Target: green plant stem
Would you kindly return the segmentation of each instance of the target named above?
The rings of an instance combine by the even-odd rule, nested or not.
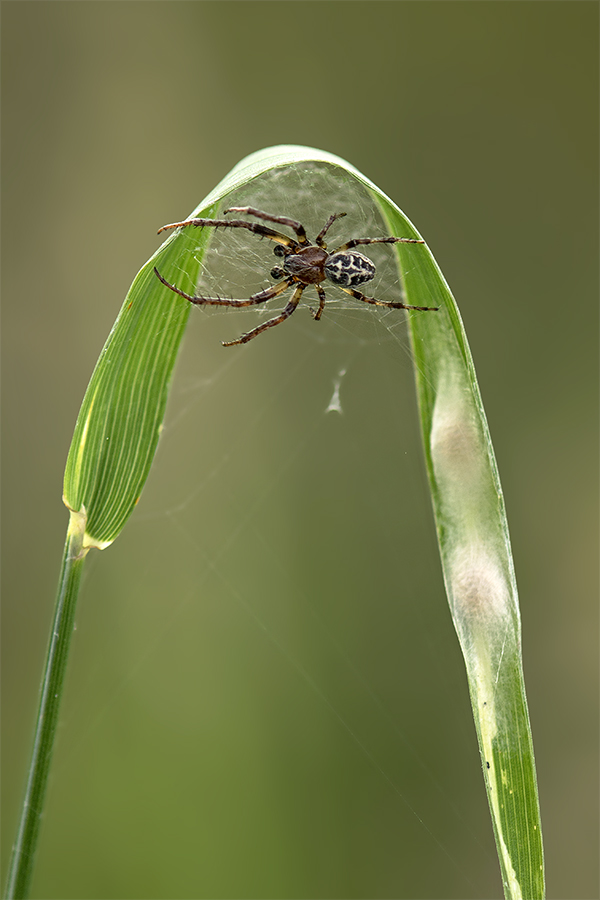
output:
[[[18,832],[12,855],[5,897],[9,900],[27,898],[31,883],[56,729],[63,689],[70,642],[74,624],[74,617],[84,560],[88,551],[82,547],[85,528],[85,516],[72,513],[66,540],[58,588],[55,612],[41,689],[33,749]]]

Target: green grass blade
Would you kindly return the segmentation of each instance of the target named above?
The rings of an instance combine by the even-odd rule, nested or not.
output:
[[[82,517],[72,513],[66,540],[57,594],[54,616],[40,692],[39,707],[23,806],[16,839],[13,847],[5,895],[8,900],[21,900],[28,896],[34,869],[35,858],[58,718],[63,689],[70,642],[74,627],[74,616],[84,562],[87,551],[83,549],[84,522]]]

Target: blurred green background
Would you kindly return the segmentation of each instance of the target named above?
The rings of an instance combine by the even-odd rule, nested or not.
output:
[[[67,518],[61,499],[62,474],[76,416],[91,371],[135,272],[158,245],[157,226],[184,217],[240,158],[263,146],[291,142],[320,147],[350,160],[395,200],[425,236],[459,302],[477,367],[506,497],[522,605],[525,670],[537,758],[550,898],[598,898],[597,757],[597,3],[588,2],[92,2],[8,3],[2,7],[4,399],[3,858],[6,863],[17,817]],[[501,886],[463,669],[443,590],[421,453],[410,364],[401,344],[356,331],[332,310],[319,340],[305,308],[292,321],[245,346],[223,350],[219,342],[240,334],[236,314],[192,315],[155,465],[137,511],[114,547],[88,557],[34,885],[34,898],[500,897]],[[340,370],[343,415],[324,413]]]

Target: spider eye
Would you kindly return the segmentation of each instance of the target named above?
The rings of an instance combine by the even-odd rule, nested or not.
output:
[[[276,280],[283,278],[285,274],[284,269],[278,266],[272,268],[270,273],[271,277]]]
[[[282,244],[276,244],[273,251],[275,255],[279,257],[283,257],[285,254],[285,250]]]

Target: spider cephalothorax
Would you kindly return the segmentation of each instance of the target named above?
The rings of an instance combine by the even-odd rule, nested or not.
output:
[[[235,207],[224,211],[247,214],[263,220],[291,228],[297,234],[295,239],[262,224],[243,220],[193,218],[186,221],[163,226],[159,231],[186,226],[244,228],[275,242],[274,254],[283,259],[283,265],[273,267],[270,274],[278,283],[243,300],[232,300],[189,295],[170,283],[154,268],[155,273],[163,284],[193,304],[202,305],[223,305],[241,308],[263,303],[295,286],[294,293],[281,314],[265,322],[233,341],[223,342],[224,347],[247,342],[267,329],[284,321],[294,312],[305,289],[313,284],[319,297],[319,308],[311,311],[315,320],[320,320],[327,297],[321,283],[328,280],[356,299],[367,303],[390,308],[436,312],[437,308],[412,306],[397,302],[389,302],[366,296],[354,288],[373,279],[377,268],[370,259],[353,248],[357,246],[378,243],[408,243],[423,244],[423,240],[394,237],[352,239],[328,254],[324,238],[331,225],[346,213],[338,213],[331,215],[313,243],[308,240],[304,226],[288,217],[270,215],[252,207]]]

